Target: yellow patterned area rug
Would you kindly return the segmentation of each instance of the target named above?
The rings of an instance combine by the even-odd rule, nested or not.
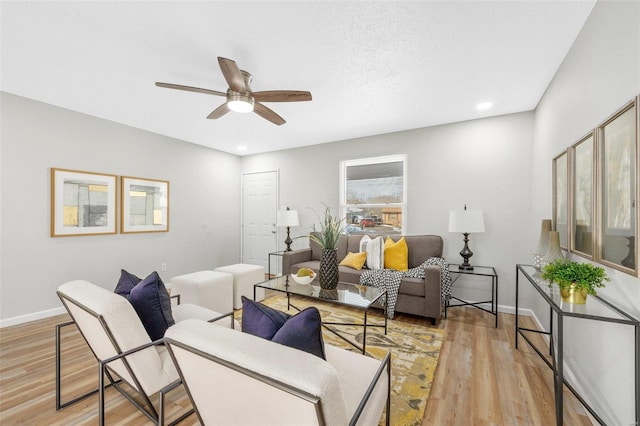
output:
[[[427,328],[423,326],[389,320],[387,336],[384,332],[384,328],[368,327],[366,351],[370,355],[380,359],[386,355],[387,351],[391,351],[392,375],[391,414],[391,425],[400,425],[405,426],[421,424],[443,341],[443,330]],[[330,322],[363,323],[363,315],[361,311],[319,301],[292,297],[291,301],[296,307],[303,309],[309,306],[316,306],[321,314],[323,321]],[[330,326],[358,345],[362,346],[363,328],[355,326]],[[323,338],[325,343],[358,352],[357,349],[323,328]],[[276,309],[287,312],[286,296],[277,293],[262,302]],[[384,324],[384,319],[380,310],[371,310],[369,314],[369,323]],[[241,320],[241,310],[235,313],[236,319]],[[292,308],[289,313],[294,315],[297,311]]]

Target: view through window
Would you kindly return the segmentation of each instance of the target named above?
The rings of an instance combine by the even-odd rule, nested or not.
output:
[[[406,155],[401,155],[388,156],[344,161],[341,164],[341,198],[341,216],[346,219],[346,232],[356,234],[401,234],[406,222]]]

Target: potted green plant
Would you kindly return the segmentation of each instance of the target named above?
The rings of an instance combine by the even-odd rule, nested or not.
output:
[[[337,254],[337,245],[340,235],[344,229],[344,224],[345,220],[332,215],[330,209],[325,205],[324,217],[320,218],[320,230],[316,230],[315,223],[313,228],[314,230],[308,238],[322,247],[322,255],[319,273],[319,279],[321,288],[329,290],[335,289],[339,280],[339,274]]]
[[[548,280],[550,286],[555,282],[560,288],[562,300],[569,303],[582,304],[586,303],[587,294],[596,295],[596,288],[600,288],[605,286],[604,281],[610,281],[602,267],[598,267],[588,263],[581,263],[572,261],[565,259],[559,259],[543,267],[542,272],[542,278]]]

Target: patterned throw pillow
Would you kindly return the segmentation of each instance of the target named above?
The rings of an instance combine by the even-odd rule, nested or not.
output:
[[[394,269],[400,271],[408,271],[408,247],[405,238],[403,237],[395,243],[389,236],[385,242],[384,259],[384,265],[385,269]]]
[[[367,252],[355,253],[349,252],[345,258],[338,265],[350,267],[357,270],[361,270],[367,258]]]
[[[382,269],[384,266],[384,241],[382,236],[372,239],[367,235],[362,237],[360,244],[360,252],[366,252],[367,256],[365,264],[365,267],[369,269]]]
[[[367,247],[367,262],[369,269],[380,269],[384,268],[385,245],[383,237],[380,236],[372,240],[370,244]]]

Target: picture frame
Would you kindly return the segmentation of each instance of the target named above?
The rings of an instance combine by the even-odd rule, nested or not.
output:
[[[121,176],[121,233],[125,234],[130,233],[165,232],[169,232],[169,181],[135,177]]]
[[[559,233],[560,245],[564,250],[568,249],[569,232],[568,215],[568,164],[568,152],[566,150],[553,159],[553,229]]]
[[[571,214],[570,247],[571,251],[589,259],[593,259],[597,234],[594,214],[595,194],[595,180],[596,148],[594,132],[590,132],[571,148],[571,163],[572,167],[570,193],[571,201],[570,210]]]
[[[51,209],[50,232],[51,237],[81,236],[113,234],[117,233],[116,205],[117,199],[117,176],[108,174],[56,168],[51,168],[50,180],[51,186]]]
[[[634,100],[623,107],[598,127],[598,183],[599,243],[597,249],[597,259],[600,263],[633,275],[638,275],[638,212],[637,208],[638,190],[638,129],[637,104]]]

